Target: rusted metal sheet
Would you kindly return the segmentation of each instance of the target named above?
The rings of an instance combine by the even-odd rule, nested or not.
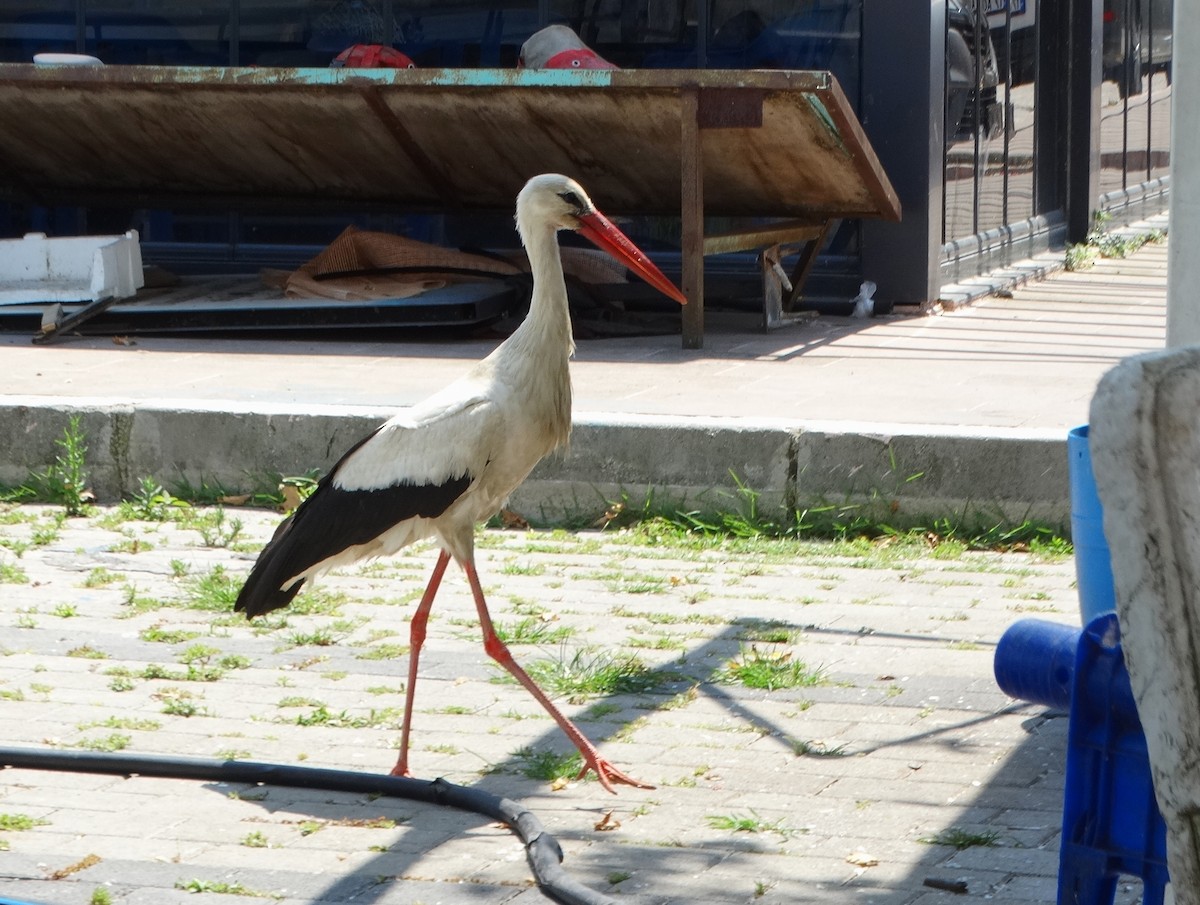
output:
[[[559,171],[578,177],[609,211],[678,214],[682,203],[680,173],[683,91],[696,90],[703,162],[704,211],[711,216],[832,217],[899,217],[899,204],[838,85],[827,73],[756,71],[377,70],[124,67],[59,68],[0,63],[0,141],[0,193],[43,201],[160,203],[232,206],[242,208],[378,205],[403,210],[509,209],[523,181],[538,172]]]

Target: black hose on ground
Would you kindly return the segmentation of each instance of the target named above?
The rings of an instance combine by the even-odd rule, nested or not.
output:
[[[587,887],[570,877],[560,864],[564,855],[556,839],[545,831],[537,817],[518,803],[483,791],[450,783],[440,778],[431,781],[321,768],[291,766],[249,761],[225,761],[206,758],[111,754],[50,749],[0,747],[0,765],[36,770],[142,776],[235,783],[251,783],[378,795],[406,799],[478,813],[509,825],[523,841],[535,879],[544,892],[565,905],[616,905],[615,900]]]

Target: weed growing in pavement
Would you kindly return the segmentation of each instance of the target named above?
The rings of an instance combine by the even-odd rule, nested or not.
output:
[[[496,622],[494,626],[497,636],[507,644],[549,644],[562,642],[574,634],[574,629],[566,626],[555,626],[542,619],[532,616],[512,623]]]
[[[997,845],[1001,833],[995,830],[983,831],[968,831],[955,826],[940,831],[935,835],[918,838],[918,841],[925,844],[950,846],[960,851],[972,847],[991,847]]]
[[[245,527],[239,518],[227,518],[226,510],[220,506],[207,509],[189,511],[181,515],[180,526],[200,533],[202,546],[210,548],[233,548]]]
[[[265,834],[261,831],[252,831],[242,838],[240,844],[247,847],[256,848],[265,848],[269,847],[269,841]]]
[[[300,726],[322,726],[332,728],[391,728],[398,724],[402,717],[402,710],[395,708],[370,709],[366,714],[352,714],[345,710],[336,713],[328,710],[324,704],[307,713],[298,715],[294,720],[280,719],[284,722],[292,722]]]
[[[129,730],[154,731],[161,728],[161,723],[155,720],[126,717],[111,716],[103,720],[86,722],[78,724],[76,728],[80,731],[85,731],[92,728],[105,728]]]
[[[382,643],[370,647],[355,655],[358,660],[383,660],[398,659],[407,655],[409,651],[409,645],[390,643]]]
[[[31,544],[27,541],[6,538],[0,541],[0,546],[12,552],[17,559],[22,558],[25,552],[30,548]]]
[[[122,531],[122,539],[111,544],[106,548],[108,552],[135,554],[148,552],[154,549],[154,545],[128,531]]]
[[[75,743],[74,747],[100,752],[113,752],[125,749],[132,740],[130,736],[118,733],[113,733],[107,736],[90,739],[82,739]]]
[[[826,742],[817,740],[791,740],[791,746],[797,756],[818,757],[843,757],[848,755],[845,745],[829,746]]]
[[[306,707],[323,708],[327,705],[319,700],[302,696],[287,696],[281,699],[275,704],[279,708]]]
[[[192,893],[211,893],[273,899],[277,900],[285,898],[284,894],[256,890],[245,886],[239,882],[209,881],[196,878],[188,881],[180,880],[175,883],[175,888]]]
[[[125,574],[111,572],[103,567],[95,567],[88,574],[82,583],[83,587],[90,588],[100,588],[118,582],[127,580]]]
[[[795,643],[800,634],[799,629],[786,623],[754,619],[736,620],[735,625],[740,626],[736,636],[741,641],[748,642],[788,644]]]
[[[582,756],[578,752],[560,753],[548,750],[535,750],[529,747],[523,747],[512,753],[512,758],[518,762],[520,771],[526,778],[551,781],[574,779],[580,772],[584,764]]]
[[[1083,243],[1077,243],[1067,246],[1065,258],[1065,268],[1070,271],[1077,271],[1089,268],[1094,264],[1097,257],[1114,258],[1125,258],[1145,245],[1161,243],[1167,235],[1161,230],[1152,230],[1147,233],[1120,235],[1122,234],[1106,232],[1112,220],[1112,213],[1102,210],[1095,210],[1093,214],[1093,224]]]
[[[139,483],[138,489],[133,492],[129,499],[122,502],[118,511],[127,516],[139,520],[161,522],[169,519],[179,511],[191,507],[188,502],[174,496],[153,478],[143,477]]]
[[[16,564],[0,562],[0,584],[27,584],[29,580],[27,573]]]
[[[50,821],[44,819],[31,817],[25,814],[15,813],[0,813],[0,831],[15,832],[29,831],[38,826],[49,825]]]
[[[719,499],[723,505],[706,510],[688,510],[658,499],[652,487],[638,506],[627,497],[608,503],[604,515],[590,524],[605,529],[620,529],[615,535],[622,541],[647,545],[695,548],[724,544],[741,551],[747,542],[763,553],[771,541],[824,540],[861,538],[889,543],[922,543],[932,546],[946,540],[955,540],[971,550],[1025,550],[1049,557],[1070,555],[1072,548],[1056,528],[1028,519],[1017,522],[1002,512],[991,512],[970,506],[955,515],[924,520],[907,516],[895,523],[879,519],[877,512],[892,513],[891,495],[881,490],[871,490],[865,503],[818,500],[805,505],[779,506],[768,512],[761,504],[761,495],[732,471],[733,491],[717,489],[706,496]],[[889,451],[888,467],[900,486],[922,479],[923,474],[901,475],[893,451]]]
[[[341,607],[350,600],[346,594],[325,589],[316,589],[303,591],[293,600],[288,609],[291,614],[299,616],[308,615],[322,615],[334,617],[342,616]],[[241,579],[236,582],[240,590]]]
[[[569,656],[563,647],[557,657],[534,660],[527,665],[526,671],[537,684],[551,693],[572,696],[584,696],[646,692],[671,678],[649,668],[635,656],[604,650],[580,649]],[[497,680],[503,682],[516,681],[506,672]]]
[[[121,605],[128,611],[121,614],[120,618],[127,618],[172,605],[156,598],[146,597],[139,595],[137,587],[132,584],[127,584],[124,589],[124,595]]]
[[[110,655],[105,652],[92,647],[88,643],[68,650],[66,654],[69,657],[88,659],[108,659]]]
[[[823,669],[811,667],[803,661],[793,659],[790,652],[763,652],[752,646],[741,651],[739,658],[732,660],[714,674],[714,680],[727,684],[741,684],[747,687],[768,690],[813,686],[823,684],[827,681]]]
[[[711,828],[736,832],[758,833],[771,832],[778,834],[786,839],[794,835],[805,831],[787,827],[784,823],[783,818],[769,822],[764,820],[755,812],[751,809],[750,816],[730,815],[708,815],[705,819]]]
[[[185,606],[190,609],[215,612],[231,612],[244,579],[229,574],[223,566],[217,565],[204,574],[192,577],[185,582]]]
[[[44,471],[31,473],[23,486],[14,492],[14,498],[23,501],[40,500],[63,506],[66,515],[70,517],[82,516],[90,512],[94,497],[88,486],[89,478],[85,461],[87,449],[85,433],[82,428],[80,416],[75,415],[70,417],[62,436],[55,441],[60,450],[54,461]]]
[[[200,636],[199,632],[174,629],[165,629],[161,624],[157,623],[140,631],[139,638],[144,641],[155,643],[175,644],[189,641]]]

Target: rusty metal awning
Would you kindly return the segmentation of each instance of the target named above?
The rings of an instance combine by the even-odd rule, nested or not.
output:
[[[57,67],[0,63],[0,158],[0,196],[48,203],[216,206],[245,210],[381,207],[411,211],[512,210],[517,191],[530,176],[552,170],[578,177],[604,210],[617,214],[670,214],[684,217],[684,289],[702,312],[703,216],[794,218],[804,225],[858,217],[899,218],[896,197],[835,79],[824,72],[655,70],[584,71],[211,68],[189,67]],[[708,250],[728,250],[740,243],[725,236]]]

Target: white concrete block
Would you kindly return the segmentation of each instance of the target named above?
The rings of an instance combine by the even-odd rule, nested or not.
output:
[[[133,296],[144,283],[138,232],[132,230],[120,235],[49,238],[44,233],[28,233],[22,239],[0,240],[0,304],[10,305],[49,302],[76,302]]]

